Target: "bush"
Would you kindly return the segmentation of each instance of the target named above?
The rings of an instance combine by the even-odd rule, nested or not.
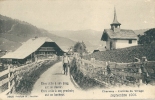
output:
[[[55,64],[55,63],[59,61],[48,61],[48,63],[43,63],[40,67],[35,70],[28,72],[23,75],[21,80],[20,81],[19,85],[16,87],[15,92],[15,93],[20,94],[26,95],[30,95],[31,92],[33,88],[33,86],[37,80],[38,79],[39,79],[41,74],[47,70],[47,69],[51,67],[51,65]]]
[[[73,77],[75,81],[83,90],[88,90],[96,87],[100,87],[102,86],[93,79],[89,77],[85,76],[84,75],[77,67],[76,63],[74,62],[76,62],[75,58],[72,62],[70,70],[70,72]]]

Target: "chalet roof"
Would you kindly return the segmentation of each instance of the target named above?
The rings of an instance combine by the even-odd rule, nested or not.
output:
[[[11,53],[9,53],[1,57],[2,58],[18,59],[24,59],[25,58],[34,52],[46,42],[52,42],[56,43],[49,38],[45,37],[38,37],[36,38],[32,38],[27,41],[15,51]]]
[[[109,29],[105,29],[101,38],[101,40],[106,41],[106,36],[107,36],[112,39],[133,39],[137,40],[137,36],[134,32],[133,30],[120,29],[120,31],[116,32],[112,31],[114,30]]]

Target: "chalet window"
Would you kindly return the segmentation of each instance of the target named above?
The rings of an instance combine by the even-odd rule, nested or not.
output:
[[[132,44],[132,40],[129,40],[129,44]]]

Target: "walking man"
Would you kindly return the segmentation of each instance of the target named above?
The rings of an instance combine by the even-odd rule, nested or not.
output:
[[[63,62],[63,66],[64,74],[66,74],[67,76],[68,70],[69,59],[68,56],[66,54],[65,52],[62,60]]]

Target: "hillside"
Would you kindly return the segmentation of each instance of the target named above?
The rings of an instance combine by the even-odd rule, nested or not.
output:
[[[30,38],[37,36],[40,37],[45,37],[45,36],[50,38],[58,44],[62,49],[66,49],[71,46],[75,44],[75,42],[73,40],[59,36],[53,34],[43,29],[40,29],[35,26],[32,25],[26,22],[21,21],[9,18],[9,17],[4,16],[0,15],[0,50],[13,50],[13,51],[17,49],[21,44]]]
[[[134,31],[137,36],[140,35],[144,35],[144,31],[145,32],[150,29],[141,29],[139,30],[134,30]]]
[[[150,45],[144,46],[141,45],[137,46],[125,48],[114,50],[104,51],[100,52],[96,52],[90,55],[83,57],[86,59],[91,59],[89,58],[94,57],[98,60],[105,61],[118,62],[122,63],[120,62],[132,62],[134,57],[140,58],[140,59],[144,56],[146,56],[149,61],[153,61],[151,60],[155,61],[155,46],[148,46]]]
[[[73,31],[69,30],[57,31],[50,31],[51,33],[56,35],[68,38],[72,40],[81,42],[82,40],[86,45],[86,46],[89,51],[94,51],[92,50],[96,49],[102,45],[104,48],[105,46],[105,42],[101,41],[102,31],[97,31],[89,29],[87,30],[81,30]]]
[[[14,19],[12,19],[8,17],[0,15],[0,50],[15,50],[24,42],[30,38],[37,36],[39,37],[44,36],[45,36],[49,37],[59,45],[62,49],[66,49],[71,46],[75,44],[75,41],[84,41],[88,50],[91,51],[98,48],[104,48],[105,46],[105,42],[100,40],[103,32],[101,31],[89,30],[91,29],[85,30],[81,30],[73,31],[69,30],[59,31],[50,31],[50,32],[43,29],[40,29],[26,22]],[[135,32],[138,36],[140,34],[144,34],[144,32],[148,29],[143,29],[145,30],[135,30]]]
[[[104,41],[101,41],[101,37],[103,33],[103,31],[98,31],[89,29],[87,30],[81,30],[73,31],[69,30],[57,31],[50,31],[51,33],[56,35],[68,38],[75,41],[84,41],[84,42],[89,50],[92,51],[95,49],[100,48],[104,48],[106,44]],[[144,35],[144,32],[148,30],[149,29],[142,29],[138,30],[134,30],[135,34],[137,34],[137,36],[140,35]]]

